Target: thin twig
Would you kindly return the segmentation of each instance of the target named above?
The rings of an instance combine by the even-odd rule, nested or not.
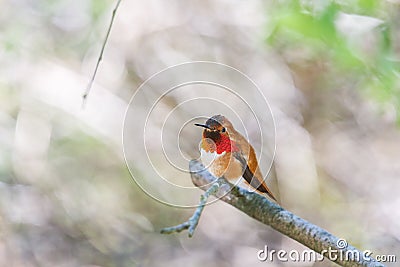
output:
[[[204,194],[200,196],[200,202],[193,215],[185,222],[181,224],[171,227],[164,228],[160,231],[162,235],[163,234],[169,234],[182,231],[188,229],[188,237],[192,237],[197,226],[201,215],[204,208],[209,197],[217,192],[220,186],[221,181],[220,180],[222,179],[217,179],[212,186],[208,188]]]
[[[113,10],[109,26],[104,40],[102,46],[95,68],[89,83],[86,88],[85,92],[82,97],[83,97],[82,107],[83,105],[83,108],[85,104],[88,96],[91,89],[97,73],[99,66],[100,63],[103,57],[104,49],[105,51],[105,46],[108,40],[114,21],[116,13],[120,4],[121,0],[118,0],[114,9]]]

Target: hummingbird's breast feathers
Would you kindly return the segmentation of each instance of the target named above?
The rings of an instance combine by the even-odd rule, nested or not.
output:
[[[201,152],[201,160],[204,165],[208,170],[211,173],[216,177],[220,177],[224,176],[228,180],[236,179],[240,178],[243,173],[243,168],[240,162],[232,156],[232,152],[223,152],[219,154],[216,151],[212,152],[208,152],[202,149]]]

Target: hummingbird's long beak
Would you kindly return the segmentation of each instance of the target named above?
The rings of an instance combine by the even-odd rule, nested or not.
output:
[[[193,125],[201,127],[208,129],[210,129],[209,126],[208,126],[204,124],[200,124],[196,123]]]

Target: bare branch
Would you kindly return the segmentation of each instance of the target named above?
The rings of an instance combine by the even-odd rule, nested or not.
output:
[[[385,266],[377,261],[372,257],[364,257],[364,253],[349,245],[343,247],[338,243],[341,239],[321,228],[299,217],[259,194],[250,192],[246,190],[232,185],[223,179],[218,180],[218,187],[214,195],[223,201],[235,207],[255,219],[269,226],[283,234],[297,241],[342,266],[351,267],[361,266],[370,267],[378,267]],[[216,178],[209,173],[200,162],[196,160],[192,160],[189,165],[191,173],[192,182],[198,187],[207,192],[215,184]],[[361,257],[337,257],[336,259],[329,257],[327,252],[333,250],[341,251],[341,255],[354,255],[354,251]],[[200,204],[204,207],[204,203]],[[184,230],[183,227],[180,231]]]
[[[200,202],[197,208],[194,213],[189,220],[183,223],[176,226],[165,228],[161,230],[162,235],[163,234],[170,234],[176,232],[180,232],[184,230],[189,229],[188,232],[188,236],[191,237],[193,236],[195,228],[197,227],[201,214],[205,206],[207,201],[210,196],[216,194],[220,186],[220,183],[227,183],[221,178],[220,178],[213,183],[201,197]]]
[[[109,26],[104,40],[102,46],[95,68],[89,83],[86,88],[85,92],[82,97],[83,97],[82,107],[83,106],[84,106],[86,102],[88,95],[89,94],[96,76],[99,66],[100,63],[103,57],[104,49],[105,51],[105,46],[108,40],[114,21],[116,13],[120,4],[121,0],[118,0],[114,9],[113,10]]]

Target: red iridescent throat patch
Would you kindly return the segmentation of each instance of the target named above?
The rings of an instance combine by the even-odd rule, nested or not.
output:
[[[224,152],[235,152],[239,151],[238,147],[237,146],[234,142],[230,140],[228,136],[222,134],[219,139],[215,142],[216,144],[216,150],[217,154],[220,154]]]

